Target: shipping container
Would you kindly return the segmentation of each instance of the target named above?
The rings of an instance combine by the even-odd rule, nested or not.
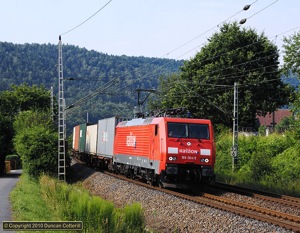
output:
[[[72,149],[75,151],[79,151],[79,138],[80,130],[80,126],[78,125],[79,126],[75,126],[73,129],[73,136]]]
[[[97,132],[98,125],[96,124],[92,125],[88,125],[86,131],[86,138],[85,153],[87,154],[94,155],[96,154],[97,142]]]
[[[85,152],[86,138],[86,134],[87,124],[85,123],[80,125],[79,138],[79,145],[78,150],[80,153],[84,153]]]
[[[98,156],[102,156],[112,158],[113,152],[115,129],[116,125],[123,119],[116,117],[110,117],[112,118],[103,119],[98,121],[98,129],[97,148],[97,154]]]

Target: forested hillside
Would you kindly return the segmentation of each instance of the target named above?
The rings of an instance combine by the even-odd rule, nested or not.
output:
[[[69,106],[96,90],[100,90],[97,95],[80,103],[80,108],[73,108],[71,112],[67,114],[68,123],[72,122],[72,125],[83,122],[88,112],[90,122],[101,118],[115,115],[132,116],[134,106],[137,105],[137,97],[136,88],[151,89],[157,89],[159,77],[168,75],[179,72],[179,67],[183,65],[183,61],[164,59],[140,57],[115,56],[88,50],[71,45],[63,45],[63,64],[65,81],[64,86],[66,102],[66,106]],[[57,45],[47,44],[15,44],[4,42],[0,42],[0,91],[9,89],[12,84],[18,85],[24,83],[42,85],[49,89],[53,85],[54,93],[57,97],[58,75],[57,65],[58,61],[58,49]]]

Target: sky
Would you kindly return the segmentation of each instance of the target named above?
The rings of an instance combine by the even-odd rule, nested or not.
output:
[[[0,41],[21,44],[27,43],[52,44],[57,44],[61,34],[63,44],[74,45],[88,49],[113,55],[139,56],[176,59],[191,59],[207,42],[208,38],[218,31],[223,22],[228,23],[246,18],[246,23],[240,26],[254,29],[259,33],[263,33],[281,49],[283,37],[289,37],[300,30],[300,0],[294,0],[157,0],[46,0],[0,0]],[[252,4],[249,10],[243,12],[243,6]],[[82,23],[103,7],[105,7],[85,23]],[[81,24],[82,25],[69,32],[73,28]]]

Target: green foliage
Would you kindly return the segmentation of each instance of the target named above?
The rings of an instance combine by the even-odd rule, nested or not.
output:
[[[140,204],[135,203],[131,205],[126,205],[123,209],[115,208],[112,202],[104,200],[99,197],[89,195],[87,191],[78,185],[70,185],[63,183],[44,175],[40,177],[39,182],[24,173],[11,194],[11,198],[13,210],[13,217],[15,221],[83,221],[84,232],[96,232],[117,233],[122,232],[135,233],[144,232],[145,226],[145,222],[142,210]]]
[[[90,196],[87,191],[77,186],[68,185],[57,181],[46,176],[42,176],[40,180],[41,191],[46,201],[48,208],[52,208],[53,212],[57,214],[61,220],[68,221],[83,221],[85,232],[143,232],[145,225],[144,219],[141,207],[138,203],[131,206],[125,206],[124,209],[116,209],[112,203],[95,196]]]
[[[39,126],[55,130],[55,125],[50,118],[50,114],[49,112],[35,111],[28,110],[30,111],[25,111],[19,113],[16,117],[13,125],[14,129],[17,134],[23,132],[21,131],[26,131],[31,128]]]
[[[283,46],[285,55],[284,56],[283,58],[284,62],[284,71],[287,75],[291,70],[294,73],[300,74],[300,60],[299,56],[300,46],[299,40],[300,42],[300,34],[299,32],[289,37],[285,37],[283,40],[284,42]]]
[[[261,110],[265,114],[273,111],[280,106],[288,103],[291,90],[280,79],[278,63],[278,59],[279,55],[276,46],[262,34],[259,35],[255,30],[251,29],[240,28],[237,23],[225,24],[220,27],[220,32],[213,35],[209,38],[207,43],[194,58],[184,63],[181,76],[175,80],[167,79],[159,85],[169,85],[165,89],[161,87],[162,91],[167,90],[161,96],[160,102],[164,104],[166,101],[171,107],[182,106],[187,107],[196,118],[208,118],[213,120],[214,124],[222,123],[230,127],[232,123],[233,95],[233,86],[236,81],[239,85],[239,123],[244,126],[251,127],[255,127],[255,122],[257,110]]]
[[[36,126],[28,129],[16,135],[14,140],[15,148],[17,152],[20,156],[22,160],[23,166],[23,170],[31,176],[37,178],[43,173],[52,174],[57,173],[57,133],[45,128],[40,126]]]
[[[143,228],[142,228],[145,224],[144,218],[140,216],[143,216],[143,212],[141,207],[140,204],[136,203],[135,203],[131,205],[126,205],[124,208],[124,215],[123,220],[121,225],[120,223],[119,230],[121,232],[125,232],[138,233],[143,231]],[[138,227],[136,226],[142,226],[140,227],[136,228]]]
[[[22,175],[15,188],[11,191],[10,198],[12,203],[13,215],[13,219],[17,221],[43,221],[47,220],[58,221],[59,219],[54,216],[52,211],[48,208],[45,208],[46,204],[45,200],[42,197],[39,185],[38,185],[36,180],[34,180],[26,174],[22,174]]]
[[[300,172],[299,174],[300,168],[300,145],[298,144],[293,147],[287,149],[272,159],[272,165],[274,168],[275,173],[276,171],[276,178],[280,179],[282,182],[291,181],[295,181],[300,179]]]
[[[229,172],[232,168],[232,158],[230,154],[230,152],[232,145],[232,136],[228,133],[226,134],[221,135],[223,136],[219,136],[216,145],[217,155],[216,159],[215,168],[217,175],[219,174],[223,174]]]
[[[283,72],[288,75],[291,73],[296,74],[299,80],[300,70],[300,58],[299,54],[300,48],[300,34],[299,32],[287,38],[286,36],[284,39],[284,43],[283,45],[285,54],[283,58],[284,62]],[[296,93],[295,99],[293,103],[294,108],[293,109],[295,114],[299,117],[300,107],[300,95],[299,88],[298,86],[298,90]]]
[[[51,174],[55,174],[57,171],[57,142],[58,140],[56,131],[54,131],[49,117],[46,113],[33,111],[26,111],[20,113],[16,118],[14,125],[16,132],[14,140],[15,149],[20,156],[22,160],[23,166],[23,170],[31,176],[37,178],[43,173]]]
[[[299,161],[299,150],[299,140],[294,136],[297,135],[294,130],[289,132],[286,132],[284,136],[279,134],[272,134],[267,137],[263,136],[250,136],[252,137],[239,136],[239,154],[237,168],[235,172],[232,171],[232,158],[230,155],[230,149],[232,145],[232,134],[223,134],[222,137],[218,137],[217,144],[217,156],[215,170],[218,179],[224,181],[235,184],[246,185],[250,185],[256,188],[260,187],[261,188],[293,195],[300,191],[299,180]]]
[[[2,91],[4,92],[0,92],[0,115],[3,116],[11,118],[18,112],[19,106],[18,102],[16,98],[17,96],[11,91]]]
[[[276,132],[283,132],[289,129],[292,129],[294,127],[295,123],[295,118],[294,116],[290,116],[288,117],[284,117],[275,127]]]
[[[158,111],[171,108],[180,107],[180,103],[177,103],[178,97],[179,97],[177,92],[176,91],[176,87],[178,87],[178,82],[180,78],[179,74],[174,74],[167,77],[160,77],[159,81],[159,85],[157,89],[157,94],[154,98],[150,98],[150,108],[154,111]],[[166,93],[168,93],[168,98],[165,97]]]
[[[85,121],[86,115],[88,112],[90,122],[95,122],[100,119],[114,115],[131,117],[133,114],[133,107],[137,105],[137,94],[133,91],[137,88],[150,89],[156,89],[158,85],[158,81],[159,77],[178,72],[183,62],[169,59],[150,58],[142,57],[114,56],[85,49],[70,45],[63,45],[64,78],[68,79],[72,78],[75,80],[65,80],[64,83],[66,106],[69,106],[99,88],[106,84],[114,78],[119,77],[119,81],[109,88],[101,92],[96,96],[85,101],[74,111],[68,112],[67,119],[67,129],[71,129],[75,125],[79,124]],[[52,85],[55,93],[58,91],[57,72],[57,46],[49,44],[28,44],[18,45],[10,43],[0,42],[0,90],[8,90],[12,84],[19,85],[22,83],[41,85],[43,85],[48,91]]]
[[[266,135],[266,131],[267,127],[265,126],[260,126],[258,130],[259,134],[259,135],[264,136]]]
[[[0,92],[0,146],[1,150],[0,155],[0,173],[3,171],[5,156],[9,153],[13,152],[13,148],[12,139],[14,135],[13,122],[14,124],[15,117],[20,112],[33,109],[41,111],[42,110],[49,110],[50,104],[50,97],[49,92],[42,87],[34,85],[30,88],[27,84],[23,84],[19,86],[13,85],[11,90],[8,90]],[[31,121],[31,125],[37,122],[32,119],[27,118]],[[20,119],[19,124],[24,124]]]

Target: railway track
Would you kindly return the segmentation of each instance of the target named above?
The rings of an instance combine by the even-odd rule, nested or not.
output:
[[[273,224],[287,229],[296,232],[300,232],[300,216],[297,216],[273,210],[271,210],[254,205],[244,203],[236,201],[230,199],[207,193],[202,193],[194,194],[184,193],[168,189],[162,189],[158,187],[149,185],[138,180],[133,180],[120,175],[112,174],[108,172],[104,173],[115,177],[144,187],[149,188],[163,192],[186,200],[201,204],[214,208],[221,210],[230,212],[241,216]],[[286,204],[280,201],[276,203]],[[275,197],[273,197],[272,201],[275,201]],[[262,193],[259,197],[262,198]],[[295,198],[295,204],[297,201]],[[288,199],[288,196],[285,197]],[[289,198],[293,199],[292,197]]]
[[[285,205],[285,206],[289,206],[293,207],[298,208],[300,209],[300,198],[285,195],[281,195],[262,191],[255,190],[247,188],[229,185],[224,183],[217,183],[211,186],[214,187],[236,193],[264,200]]]
[[[138,180],[134,180],[125,177],[121,175],[114,174],[107,172],[102,172],[108,175],[133,183],[137,185],[169,194],[182,199],[190,201],[210,207],[253,219],[273,224],[295,232],[300,232],[300,217],[295,215],[289,214],[279,211],[271,210],[267,208],[263,208],[257,205],[253,205],[233,200],[216,195],[208,193],[202,192],[192,193],[180,192],[168,189],[162,189],[158,187],[149,185]],[[275,197],[271,195],[263,195],[262,193],[258,194],[253,191],[255,190],[250,191],[242,190],[235,190],[235,192],[243,193],[243,195],[249,195],[253,197],[262,199],[270,197],[273,202],[279,203],[283,205],[287,205],[287,203],[282,203],[282,199],[283,200],[289,199],[288,204],[289,205],[297,208],[298,199],[286,196]],[[216,184],[223,186],[223,191],[225,187],[224,184]],[[234,189],[235,187],[229,187]],[[227,189],[229,189],[228,185]]]

